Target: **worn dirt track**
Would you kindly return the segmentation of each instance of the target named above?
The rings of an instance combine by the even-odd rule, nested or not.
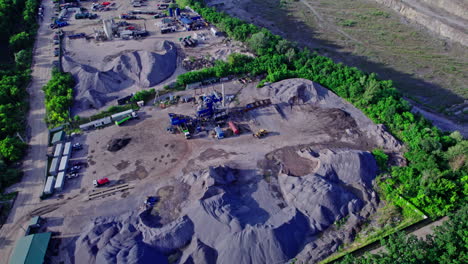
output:
[[[13,187],[8,191],[19,191],[17,198],[6,222],[0,231],[0,263],[7,263],[16,242],[24,233],[25,223],[30,220],[30,215],[38,205],[47,206],[45,203],[40,203],[39,197],[45,181],[44,174],[44,170],[47,162],[45,158],[47,146],[47,129],[44,119],[45,115],[44,94],[41,89],[47,82],[50,78],[53,58],[51,42],[53,31],[48,28],[47,22],[50,21],[52,13],[52,1],[47,2],[43,2],[45,9],[45,16],[44,20],[40,22],[40,27],[38,31],[38,37],[35,44],[33,53],[32,79],[28,89],[30,104],[30,110],[28,116],[28,124],[27,131],[29,142],[29,148],[23,164],[24,175],[22,181]]]

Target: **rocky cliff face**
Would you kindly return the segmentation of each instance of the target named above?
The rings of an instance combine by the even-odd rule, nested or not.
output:
[[[425,27],[435,33],[452,41],[460,43],[465,46],[468,46],[468,2],[461,0],[427,0],[423,1],[419,0],[374,0],[380,3],[395,10],[408,19]]]

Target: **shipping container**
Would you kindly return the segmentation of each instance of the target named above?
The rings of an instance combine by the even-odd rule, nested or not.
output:
[[[63,154],[61,155],[66,156],[70,156],[71,154],[72,149],[71,149],[72,147],[71,142],[66,142],[64,146]]]
[[[49,195],[53,193],[53,190],[55,178],[53,176],[49,176],[46,181],[46,182],[44,190],[44,194]]]
[[[59,161],[60,163],[60,158],[58,157],[54,158],[53,157],[49,170],[49,174],[54,176],[57,175],[58,171]]]
[[[55,183],[54,190],[57,191],[61,191],[63,189],[65,178],[65,172],[63,171],[61,172],[59,172],[57,176],[57,179]]]
[[[61,160],[60,161],[59,169],[58,170],[59,172],[64,171],[66,170],[68,165],[68,161],[69,157],[67,156],[62,156]]]
[[[56,145],[55,147],[54,156],[52,157],[58,157],[62,155],[63,148],[63,144],[61,143],[60,143]]]

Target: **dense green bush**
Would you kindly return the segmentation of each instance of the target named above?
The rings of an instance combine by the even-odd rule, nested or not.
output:
[[[131,102],[145,101],[145,102],[151,99],[151,98],[155,96],[156,92],[154,88],[147,90],[143,90],[136,92],[134,96],[131,98]]]
[[[216,63],[214,67],[186,73],[178,76],[177,82],[179,86],[216,76],[220,77],[232,74],[249,73],[254,75],[267,74],[264,81],[273,82],[288,78],[303,78],[311,80],[328,88],[360,109],[375,122],[385,124],[392,134],[406,144],[406,151],[404,155],[408,162],[407,167],[394,167],[390,169],[392,176],[382,183],[383,190],[391,197],[402,195],[412,203],[433,217],[445,215],[467,201],[468,184],[467,155],[467,141],[454,134],[443,133],[432,125],[421,116],[410,113],[411,107],[394,87],[391,80],[379,80],[375,74],[367,74],[354,67],[349,67],[306,49],[300,49],[268,31],[246,23],[236,18],[229,17],[226,13],[219,13],[213,8],[204,7],[201,2],[186,0],[178,0],[179,6],[188,5],[199,13],[207,20],[226,32],[232,38],[247,43],[252,52],[259,56],[252,58],[247,58]]]
[[[57,70],[53,70],[52,77],[49,81],[43,88],[45,95],[45,102],[47,115],[46,120],[49,125],[54,126],[62,124],[69,121],[70,117],[70,108],[73,102],[73,89],[75,82],[73,76],[69,73],[63,73]]]

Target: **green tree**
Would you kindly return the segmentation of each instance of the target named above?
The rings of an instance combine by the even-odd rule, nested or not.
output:
[[[18,51],[29,48],[32,44],[32,39],[30,35],[26,32],[23,31],[10,37],[9,42],[10,47],[16,52],[17,51]]]
[[[15,58],[15,62],[17,66],[21,69],[25,68],[29,68],[31,65],[32,59],[32,55],[30,50],[20,50],[20,51],[14,54]]]
[[[16,137],[7,137],[0,141],[0,153],[5,160],[12,162],[19,161],[22,157],[27,145]]]

